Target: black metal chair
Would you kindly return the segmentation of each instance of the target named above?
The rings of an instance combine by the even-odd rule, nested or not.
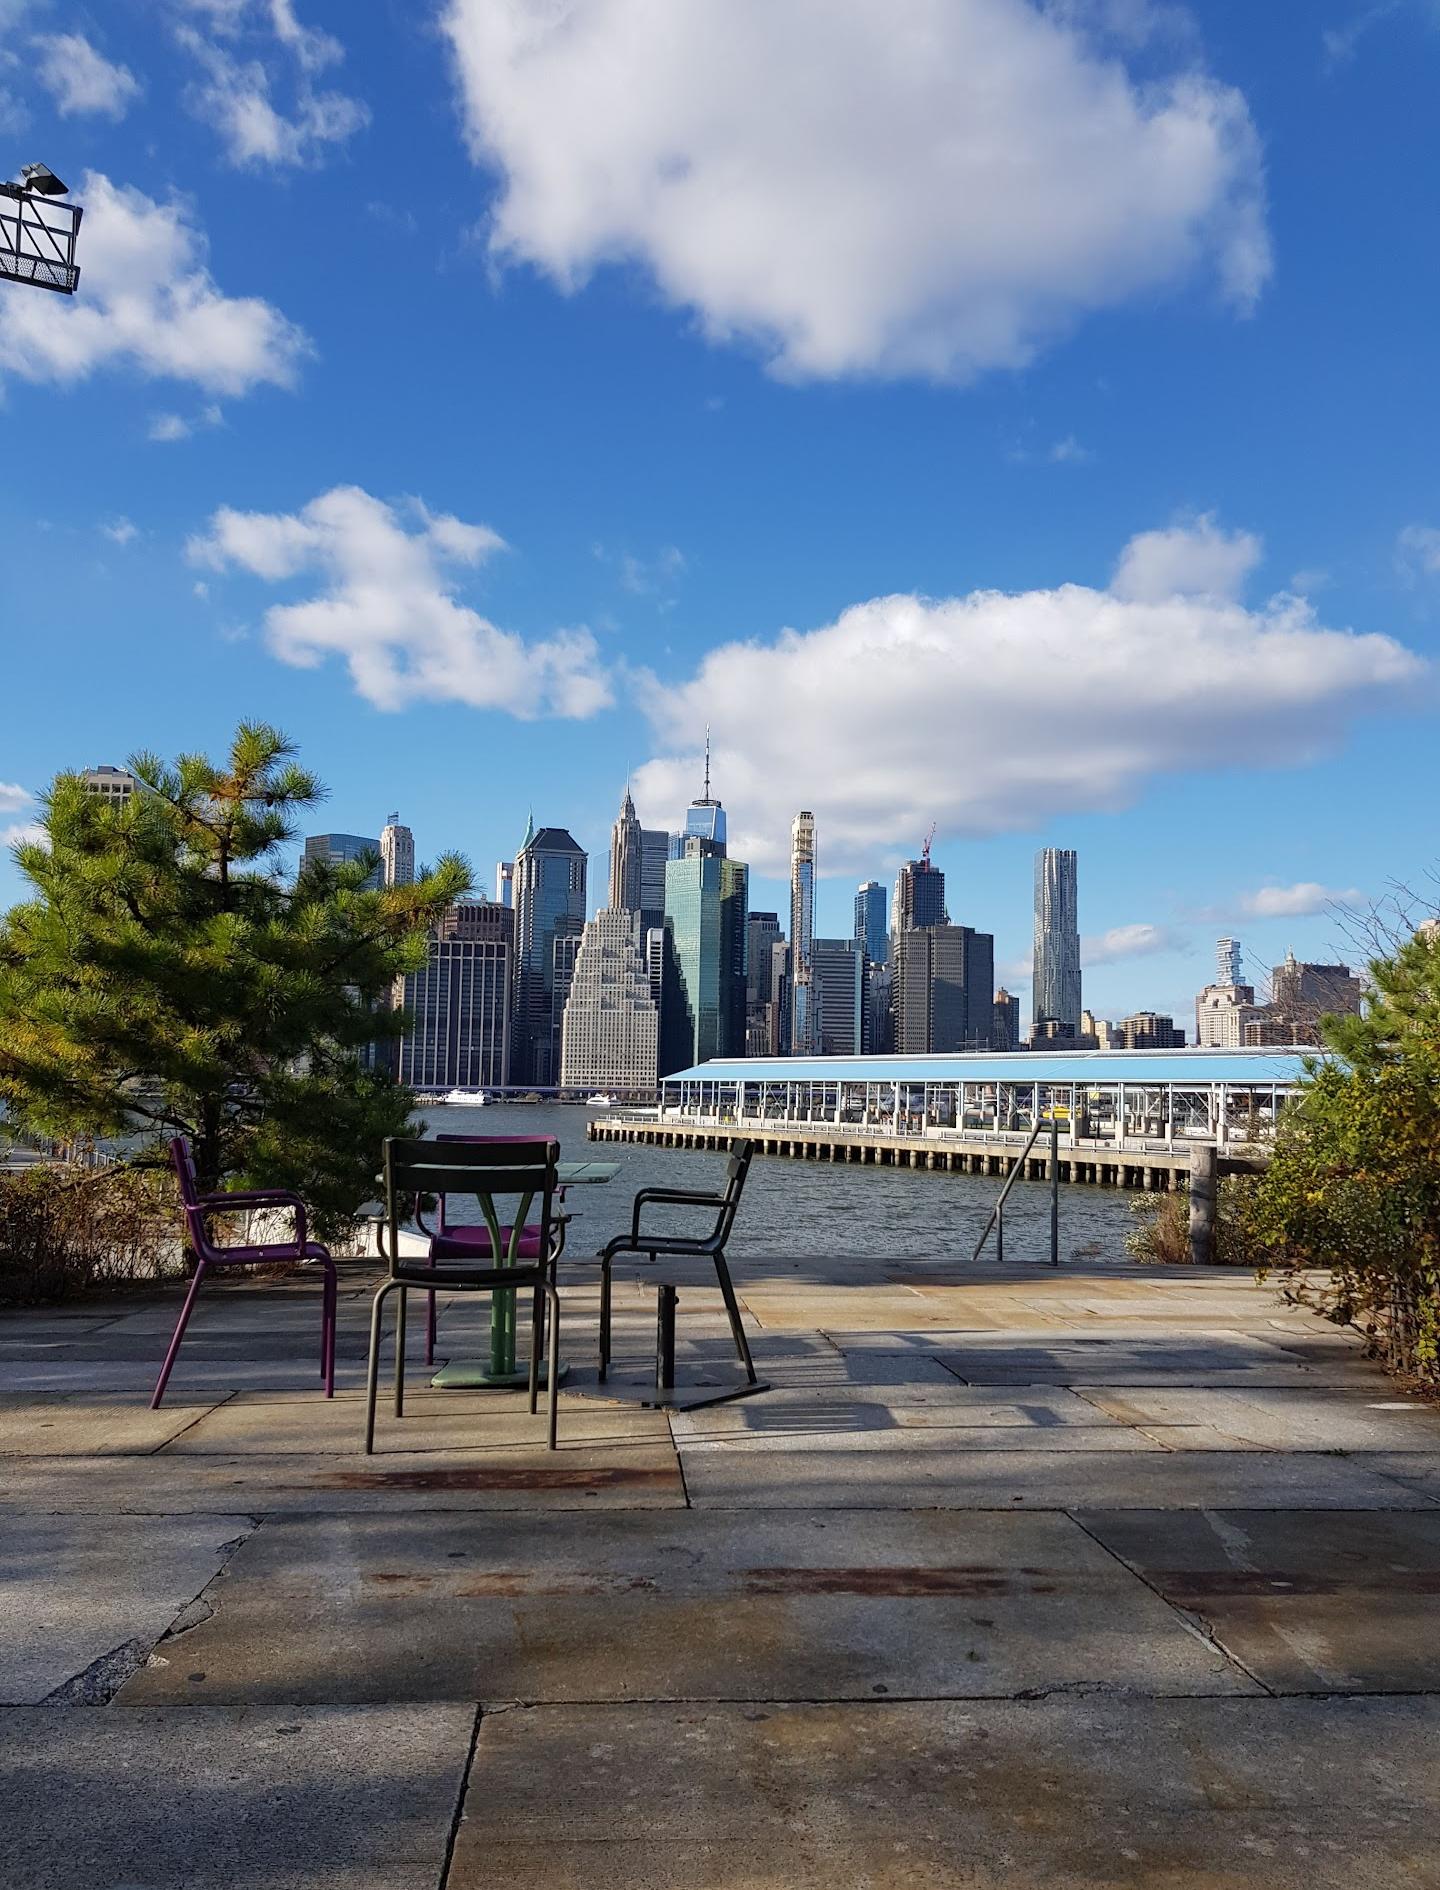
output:
[[[385,1209],[379,1244],[389,1271],[373,1302],[367,1382],[365,1454],[372,1454],[383,1304],[389,1294],[399,1291],[395,1336],[395,1416],[403,1417],[403,1402],[407,1292],[533,1290],[529,1399],[531,1413],[537,1410],[540,1349],[549,1302],[548,1445],[554,1451],[557,1441],[559,1298],[555,1276],[559,1144],[548,1139],[469,1142],[389,1139],[384,1144]],[[412,1217],[420,1201],[453,1193],[477,1198],[488,1236],[487,1251],[470,1257],[452,1252],[401,1258],[399,1240],[402,1221]],[[496,1197],[519,1197],[507,1222],[496,1208]]]
[[[759,1385],[724,1252],[734,1224],[755,1147],[750,1140],[737,1139],[730,1143],[725,1186],[719,1194],[667,1189],[643,1189],[635,1196],[630,1233],[614,1237],[601,1252],[601,1294],[598,1379],[605,1381],[610,1363],[612,1270],[615,1259],[624,1254],[644,1255],[652,1264],[662,1257],[703,1258],[713,1263],[739,1358],[744,1366],[749,1389]],[[649,1204],[710,1208],[716,1211],[715,1223],[707,1235],[692,1237],[641,1231],[642,1210]],[[662,1388],[673,1382],[674,1286],[661,1286],[658,1382]]]

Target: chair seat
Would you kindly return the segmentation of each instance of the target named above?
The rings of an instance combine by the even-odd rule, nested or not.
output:
[[[494,1257],[490,1229],[485,1224],[473,1225],[450,1225],[431,1239],[431,1254],[438,1259],[488,1259]],[[537,1225],[527,1225],[522,1228],[516,1251],[516,1259],[533,1261],[541,1257],[540,1244],[541,1228]],[[513,1227],[507,1225],[500,1228],[502,1252],[508,1254]]]
[[[252,1245],[242,1245],[207,1248],[203,1256],[208,1264],[301,1262],[305,1263],[327,1261],[330,1257],[327,1249],[319,1243],[307,1242],[302,1248],[293,1241]]]

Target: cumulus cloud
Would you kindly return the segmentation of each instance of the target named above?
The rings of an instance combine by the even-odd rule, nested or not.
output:
[[[1172,929],[1151,923],[1132,923],[1109,929],[1103,934],[1081,938],[1082,965],[1092,966],[1161,953],[1183,948],[1184,942]]]
[[[217,132],[230,162],[240,168],[315,166],[369,123],[370,113],[365,102],[337,90],[316,88],[316,75],[343,60],[343,48],[332,35],[300,23],[291,0],[180,0],[191,19],[178,22],[175,37],[194,60],[201,76],[185,93],[187,109]]]
[[[504,545],[490,528],[431,513],[417,500],[392,505],[355,486],[339,486],[321,495],[294,514],[245,513],[223,506],[187,548],[192,562],[219,571],[235,568],[271,583],[318,576],[320,588],[302,601],[273,604],[264,614],[265,635],[272,654],[295,667],[314,668],[333,655],[344,658],[357,691],[378,708],[395,711],[419,700],[453,701],[528,718],[544,714],[584,718],[612,701],[593,638],[585,629],[565,630],[533,643],[497,627],[458,598],[453,566],[476,567]]]
[[[33,381],[76,382],[103,368],[123,368],[145,376],[190,382],[210,392],[239,395],[262,383],[290,386],[309,344],[303,332],[264,299],[225,295],[208,269],[206,238],[181,200],[159,202],[100,173],[89,173],[78,194],[86,209],[83,235],[82,296],[62,302],[51,296],[17,295],[0,298],[0,370]]]
[[[48,843],[48,834],[40,822],[28,821],[9,824],[0,828],[0,847],[7,850],[18,845],[33,843]]]
[[[868,870],[938,822],[945,832],[980,835],[1041,825],[1059,816],[1123,807],[1166,772],[1309,763],[1335,747],[1354,718],[1415,688],[1429,672],[1422,660],[1390,637],[1324,627],[1307,601],[1285,593],[1254,610],[1212,591],[1136,597],[1078,584],[1012,594],[984,590],[941,600],[902,594],[857,604],[823,627],[718,647],[688,679],[666,682],[642,673],[635,683],[661,752],[636,775],[636,798],[652,825],[674,818],[695,787],[702,730],[711,724],[716,788],[730,809],[735,851],[765,871],[783,870],[787,856],[784,808],[813,807],[822,826],[822,863],[828,871]],[[1200,532],[1193,567],[1199,568],[1208,533]],[[1119,566],[1135,571],[1130,547]]]
[[[1257,536],[1241,531],[1226,533],[1210,514],[1193,521],[1139,534],[1127,544],[1115,569],[1110,588],[1114,595],[1135,602],[1160,602],[1173,597],[1239,598],[1246,579],[1261,559],[1263,547]]]
[[[82,34],[75,33],[39,36],[32,42],[40,54],[35,73],[40,83],[51,94],[62,117],[91,114],[119,121],[140,94],[141,86],[127,67],[107,61]]]
[[[18,784],[0,781],[0,814],[13,814],[28,806],[32,798],[29,792]]]
[[[639,262],[672,304],[693,310],[710,339],[749,341],[785,376],[917,375],[957,381],[1024,363],[1079,319],[1208,273],[1231,304],[1249,310],[1271,273],[1258,139],[1242,95],[1206,74],[1192,48],[1149,48],[1144,78],[1127,68],[1139,36],[1115,30],[1150,7],[1042,6],[1034,0],[830,0],[674,0],[446,0],[441,22],[454,51],[471,154],[501,179],[488,234],[495,257],[532,264],[571,290],[604,263]]]
[[[1299,882],[1289,886],[1266,886],[1240,897],[1237,910],[1244,916],[1260,919],[1305,917],[1325,912],[1336,906],[1354,905],[1364,898],[1358,888],[1335,889],[1316,882]]]
[[[138,529],[128,517],[120,516],[115,519],[102,525],[100,529],[103,535],[117,546],[124,547],[138,536]]]
[[[197,428],[214,428],[223,424],[223,412],[217,404],[208,404],[193,420],[173,412],[163,412],[152,416],[147,435],[149,441],[157,443],[175,443],[189,438]]]

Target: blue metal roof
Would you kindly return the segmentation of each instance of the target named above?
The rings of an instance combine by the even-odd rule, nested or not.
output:
[[[701,1080],[709,1082],[881,1082],[909,1084],[1001,1081],[1011,1083],[1076,1084],[1139,1083],[1188,1085],[1297,1083],[1303,1075],[1303,1060],[1320,1052],[1269,1048],[1253,1050],[1107,1051],[983,1053],[905,1057],[887,1056],[717,1059],[669,1076],[664,1083]]]

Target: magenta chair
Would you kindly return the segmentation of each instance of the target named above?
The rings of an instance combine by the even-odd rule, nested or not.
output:
[[[415,1223],[430,1242],[428,1261],[433,1268],[437,1260],[474,1261],[495,1258],[489,1230],[485,1224],[458,1223],[448,1220],[446,1196],[439,1196],[436,1227],[428,1226],[418,1200],[415,1211]],[[534,1263],[542,1258],[540,1251],[541,1228],[537,1223],[523,1226],[515,1255],[517,1261]],[[533,1144],[537,1138],[518,1136],[473,1136],[441,1134],[434,1138],[438,1143],[509,1144]],[[433,1365],[437,1330],[437,1296],[433,1290],[428,1295],[426,1339],[426,1364]],[[570,1217],[562,1212],[552,1217],[553,1253],[547,1257],[557,1261],[562,1253]],[[507,1225],[499,1230],[507,1252],[513,1229]],[[560,1146],[553,1138],[547,1138],[557,1160]],[[566,1190],[558,1189],[555,1198],[563,1204]]]
[[[151,1401],[151,1409],[159,1408],[208,1266],[286,1261],[319,1262],[325,1273],[322,1301],[321,1373],[328,1398],[334,1395],[337,1279],[333,1261],[325,1246],[307,1240],[306,1210],[298,1194],[284,1190],[239,1191],[200,1195],[190,1143],[186,1137],[174,1137],[168,1148],[177,1174],[185,1217],[185,1249],[195,1260],[195,1271]],[[208,1217],[215,1213],[258,1207],[286,1207],[295,1213],[294,1235],[290,1241],[219,1247],[209,1238]]]

